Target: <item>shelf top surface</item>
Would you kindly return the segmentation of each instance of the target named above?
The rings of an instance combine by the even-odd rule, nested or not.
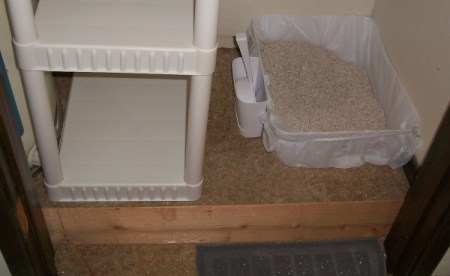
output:
[[[36,13],[36,25],[39,37],[39,43],[46,45],[93,46],[117,48],[124,47],[174,49],[184,49],[193,47],[193,23],[194,5],[193,0],[41,0]]]

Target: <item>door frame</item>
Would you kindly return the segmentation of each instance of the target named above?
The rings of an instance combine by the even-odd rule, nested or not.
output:
[[[419,168],[397,217],[384,243],[387,259],[388,271],[394,275],[431,275],[450,246],[450,103],[432,143],[424,160]]]
[[[29,167],[14,115],[10,99],[7,90],[4,75],[0,71],[0,219],[1,223],[0,230],[0,249],[11,274],[16,275],[56,275],[56,270],[54,262],[54,251],[50,239],[45,221],[38,198],[35,185]]]

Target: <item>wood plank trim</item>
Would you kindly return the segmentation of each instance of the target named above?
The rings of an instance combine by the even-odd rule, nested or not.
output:
[[[56,244],[63,242],[78,244],[111,244],[154,243],[158,244],[179,243],[245,242],[264,241],[331,239],[373,236],[384,237],[388,232],[402,204],[402,200],[320,203],[256,205],[202,206],[98,208],[44,208],[44,213],[52,240]]]

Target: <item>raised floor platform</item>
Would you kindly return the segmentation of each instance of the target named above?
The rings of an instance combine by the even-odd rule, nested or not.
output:
[[[373,236],[384,237],[389,230],[402,203],[409,186],[402,169],[393,170],[388,167],[366,166],[350,169],[315,169],[291,168],[284,165],[273,155],[265,152],[260,139],[250,139],[240,136],[235,117],[231,69],[231,61],[239,55],[236,49],[219,49],[218,62],[213,81],[208,127],[202,196],[197,202],[120,202],[64,203],[47,201],[40,174],[36,176],[44,212],[54,245],[65,242],[74,244],[141,243],[183,243],[288,240],[302,240]],[[68,79],[61,79],[63,83],[60,88],[68,87]]]

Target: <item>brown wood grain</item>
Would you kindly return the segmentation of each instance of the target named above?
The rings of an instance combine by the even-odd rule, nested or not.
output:
[[[52,239],[55,244],[64,241],[77,244],[107,244],[152,243],[162,244],[171,243],[239,242],[327,239],[375,236],[384,237],[388,232],[402,203],[402,200],[384,200],[382,201],[287,204],[255,205],[195,206],[151,207],[97,208],[45,208],[44,212]]]

